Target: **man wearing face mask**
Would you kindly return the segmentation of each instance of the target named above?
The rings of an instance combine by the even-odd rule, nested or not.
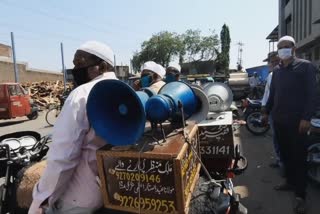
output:
[[[102,197],[97,180],[98,176],[96,158],[96,150],[102,146],[92,141],[95,136],[94,132],[90,127],[86,113],[86,104],[90,91],[97,82],[107,79],[117,79],[114,72],[112,72],[114,64],[113,59],[113,52],[110,47],[102,43],[94,41],[88,41],[81,46],[75,53],[73,62],[74,66],[73,73],[75,82],[77,86],[70,94],[66,100],[57,120],[54,126],[52,140],[48,154],[47,161],[47,166],[41,178],[33,190],[33,201],[28,214],[43,213],[42,207],[46,207],[45,213],[55,214],[60,213],[69,214],[67,213],[87,214],[92,213],[103,205]]]
[[[267,59],[264,60],[264,62],[268,62],[269,70],[269,74],[267,78],[267,83],[266,81],[265,89],[263,97],[261,101],[262,107],[262,113],[266,112],[265,111],[265,107],[270,93],[270,88],[272,77],[273,71],[275,67],[279,64],[280,60],[277,52],[271,52],[270,54],[269,52]],[[282,166],[282,164],[280,156],[279,146],[275,138],[274,131],[274,129],[271,114],[269,117],[269,122],[273,135],[273,141],[274,149],[276,157],[276,161],[275,162],[270,164],[270,167],[275,168]]]
[[[152,61],[147,61],[149,62],[145,62],[141,68],[141,76],[140,80],[138,80],[133,84],[133,88],[137,91],[143,88],[149,87],[151,89],[157,94],[160,89],[164,84],[165,86],[165,82],[162,80],[165,74],[165,69],[160,65]]]
[[[169,63],[169,65],[166,70],[166,74],[165,81],[167,83],[175,81],[179,81],[180,80],[180,76],[181,68],[179,64],[175,63]]]
[[[307,183],[306,175],[307,171],[306,158],[307,153],[304,145],[307,138],[307,133],[310,127],[310,120],[315,111],[316,85],[316,68],[308,61],[295,57],[295,40],[290,36],[283,36],[278,42],[278,54],[281,61],[280,65],[274,69],[271,85],[269,98],[266,105],[266,113],[264,117],[265,121],[270,112],[272,115],[276,140],[278,141],[279,147],[285,170],[286,183],[275,186],[275,190],[283,191],[294,190],[296,198],[294,209],[296,213],[305,213],[306,181]]]

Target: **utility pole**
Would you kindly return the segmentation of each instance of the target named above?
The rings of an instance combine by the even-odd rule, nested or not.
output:
[[[66,90],[66,80],[67,82],[66,77],[66,71],[64,61],[64,53],[63,48],[63,44],[62,42],[60,43],[61,51],[62,66],[63,77],[64,79],[64,93]]]
[[[116,67],[116,55],[114,55],[114,70],[116,75],[117,75],[116,70],[117,72]]]
[[[244,46],[244,42],[243,44],[241,41],[237,43],[238,47],[238,60],[237,64],[242,66],[242,56],[243,48],[242,47]]]
[[[11,40],[12,46],[13,58],[14,68],[15,78],[15,82],[19,82],[19,78],[18,69],[16,61],[16,57],[15,48],[14,35],[12,31],[11,34]]]

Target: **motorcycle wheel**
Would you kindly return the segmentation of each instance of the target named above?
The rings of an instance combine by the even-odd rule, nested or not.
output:
[[[308,169],[307,174],[309,178],[313,181],[318,184],[320,184],[320,143],[315,143],[308,147],[308,154],[307,158],[308,164]]]
[[[3,200],[2,202],[3,195],[2,197],[4,185],[1,185],[0,188],[0,214],[2,214],[6,212],[5,207],[3,205]]]
[[[51,126],[53,126],[60,112],[60,110],[57,106],[56,108],[49,109],[46,114],[45,118],[47,123]]]
[[[11,186],[10,185],[7,189],[7,192],[5,196],[3,196],[4,192],[4,185],[3,183],[0,187],[0,197],[1,195],[0,204],[0,214],[4,214],[11,213],[9,214],[13,213],[12,204],[13,206],[12,196],[12,192],[10,191]],[[4,198],[4,201],[1,199]]]
[[[259,125],[255,125],[254,122],[258,120],[261,120],[262,116],[262,113],[259,111],[252,111],[247,115],[245,119],[246,123],[246,127],[248,131],[257,136],[265,134],[270,128],[270,126],[268,125],[263,126]]]

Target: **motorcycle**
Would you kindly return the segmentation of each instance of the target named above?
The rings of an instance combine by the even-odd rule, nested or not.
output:
[[[13,213],[24,213],[28,210],[24,210],[19,207],[17,201],[17,190],[19,179],[22,176],[25,169],[38,162],[42,160],[46,155],[49,148],[47,144],[52,140],[50,135],[42,137],[39,133],[31,131],[24,131],[22,132],[16,132],[0,136],[0,177],[4,177],[4,183],[0,187],[0,214]]]
[[[255,135],[262,135],[266,133],[270,128],[270,124],[264,124],[262,120],[263,116],[261,112],[261,101],[259,100],[252,100],[248,98],[244,100],[243,99],[241,107],[243,112],[243,119],[244,117],[246,123],[246,127],[248,131]]]
[[[311,127],[309,135],[309,141],[307,147],[307,154],[308,170],[307,174],[310,179],[315,182],[319,184],[320,184],[320,119],[315,118],[311,120]]]
[[[209,180],[204,177],[200,177],[194,193],[190,203],[190,208],[189,212],[196,214],[208,213],[219,214],[233,213],[242,214],[247,214],[248,212],[247,208],[243,206],[239,200],[241,195],[235,193],[233,185],[232,180],[228,178],[224,180],[217,182],[213,182]]]

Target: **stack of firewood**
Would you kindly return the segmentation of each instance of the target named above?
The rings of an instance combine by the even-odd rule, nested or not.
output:
[[[51,105],[58,105],[60,104],[59,97],[63,96],[64,90],[64,86],[63,82],[58,80],[57,82],[48,81],[35,82],[25,83],[21,85],[29,92],[29,94],[35,103],[41,108],[46,108]],[[72,84],[68,84],[67,83],[66,88],[68,91],[72,88]]]

